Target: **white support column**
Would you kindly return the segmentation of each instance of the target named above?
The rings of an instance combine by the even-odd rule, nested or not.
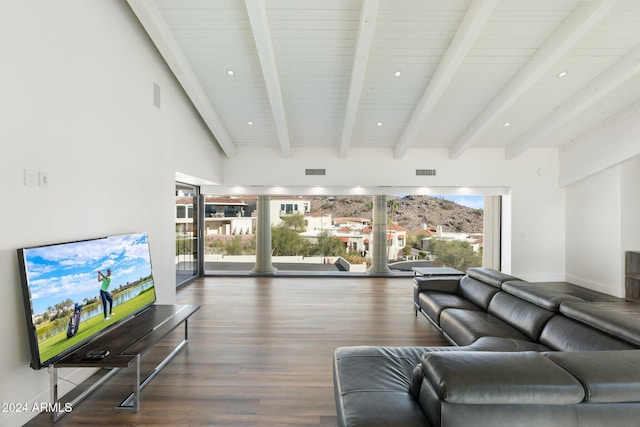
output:
[[[258,212],[256,228],[256,262],[252,272],[254,274],[275,274],[277,270],[272,266],[271,255],[271,233],[270,210],[270,196],[258,196],[257,201],[257,210]]]
[[[490,196],[486,195],[484,199],[483,250],[483,257],[482,266],[497,270],[501,270],[501,247],[500,243],[501,235],[501,196]]]
[[[387,210],[387,200],[386,195],[373,197],[373,222],[371,267],[367,270],[368,274],[379,275],[390,274],[391,272],[387,264],[387,220],[386,216]]]

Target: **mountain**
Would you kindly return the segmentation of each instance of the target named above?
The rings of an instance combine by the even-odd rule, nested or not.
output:
[[[410,196],[399,197],[387,196],[388,205],[394,199],[397,203],[397,211],[393,213],[389,207],[387,215],[394,222],[406,228],[412,232],[417,232],[427,227],[434,228],[439,225],[443,226],[443,231],[456,232],[481,233],[483,229],[483,210],[470,208],[442,198],[430,196]],[[332,218],[345,217],[351,217],[372,218],[372,196],[337,196],[333,197],[311,197],[311,212],[331,213]]]

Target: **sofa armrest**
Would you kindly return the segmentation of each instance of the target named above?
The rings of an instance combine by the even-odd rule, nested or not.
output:
[[[450,293],[457,293],[461,277],[465,276],[433,276],[429,277],[423,276],[417,276],[413,278],[414,287],[413,298],[415,307],[418,307],[419,294],[425,291],[432,291]]]
[[[417,276],[413,278],[414,288],[418,293],[429,290],[432,291],[455,293],[457,292],[460,280],[463,276],[433,276],[429,277],[421,276]]]

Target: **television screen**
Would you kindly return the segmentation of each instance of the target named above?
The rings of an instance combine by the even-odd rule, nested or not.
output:
[[[147,233],[136,233],[95,239],[18,249],[18,255],[32,357],[31,368],[39,369],[60,359],[105,330],[139,312],[156,301]]]

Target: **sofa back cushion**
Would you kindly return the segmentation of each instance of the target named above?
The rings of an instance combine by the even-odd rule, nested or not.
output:
[[[468,276],[491,285],[500,288],[502,283],[512,280],[519,280],[518,278],[502,272],[488,268],[484,267],[473,267],[466,270]]]
[[[640,348],[640,320],[636,317],[622,313],[614,312],[607,306],[597,305],[586,303],[572,303],[566,302],[560,305],[560,312],[568,317],[590,326],[616,338],[623,340],[639,348]]]
[[[499,288],[468,276],[464,276],[460,281],[458,289],[458,293],[463,297],[484,310],[487,310],[489,303],[493,297],[499,290]]]
[[[502,284],[502,290],[522,299],[530,302],[541,307],[554,312],[559,312],[560,305],[564,302],[584,302],[585,300],[570,294],[568,288],[570,284],[558,282],[533,283],[522,281],[509,281]]]
[[[549,319],[555,315],[555,313],[501,291],[492,298],[487,311],[510,325],[529,337],[532,341],[537,341],[544,326]]]
[[[571,352],[552,352],[543,354],[576,377],[583,385],[586,391],[585,401],[595,403],[637,402],[640,395],[640,370],[636,368],[640,365],[640,352],[633,350],[625,350],[621,351]]]
[[[603,333],[583,324],[560,315],[552,318],[547,322],[542,331],[539,340],[540,343],[556,351],[596,351],[633,349],[634,347],[627,343]]]

